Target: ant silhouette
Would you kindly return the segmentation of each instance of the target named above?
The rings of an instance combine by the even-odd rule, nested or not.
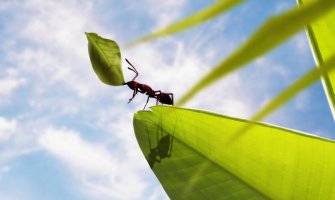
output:
[[[131,81],[124,83],[124,85],[128,85],[129,88],[133,90],[133,94],[131,98],[129,99],[128,103],[130,103],[134,98],[137,94],[139,92],[148,96],[146,103],[143,109],[144,110],[149,100],[149,98],[155,98],[156,100],[156,105],[158,105],[158,101],[159,102],[163,104],[173,105],[173,93],[169,93],[161,92],[161,90],[157,90],[157,91],[154,90],[149,86],[148,85],[136,82],[135,80],[138,76],[138,72],[134,66],[135,65],[132,65],[128,59],[125,59],[126,61],[132,68],[129,67],[127,68],[135,73],[135,75]]]
[[[150,137],[149,139],[150,151],[148,155],[146,158],[151,168],[151,170],[156,162],[161,163],[161,161],[162,159],[171,157],[173,141],[173,136],[172,136],[168,134],[159,139],[157,146],[157,147],[152,148],[150,140]]]
[[[162,160],[166,158],[170,158],[172,155],[172,151],[174,136],[174,132],[172,135],[168,134],[164,135],[162,127],[162,122],[161,120],[159,127],[157,127],[156,142],[157,146],[156,147],[152,147],[151,141],[148,128],[147,126],[147,133],[149,145],[150,150],[147,156],[145,156],[146,159],[151,169],[153,169],[155,163],[161,163]]]

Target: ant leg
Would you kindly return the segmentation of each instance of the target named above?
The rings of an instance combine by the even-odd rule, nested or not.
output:
[[[148,96],[146,103],[143,109],[144,111],[145,109],[150,97]]]
[[[172,153],[172,149],[173,145],[174,135],[170,136],[172,135],[168,136],[171,138],[170,145],[169,151],[170,149],[170,151],[167,155],[167,157],[171,157]]]
[[[137,88],[135,88],[133,94],[132,98],[129,99],[128,103],[130,103],[134,98],[137,94],[138,91]]]
[[[173,93],[168,94],[171,95],[172,101],[172,105],[174,105],[174,98],[172,97],[174,97]]]
[[[158,105],[158,98],[157,97],[159,95],[155,93],[157,93],[161,94],[161,90],[156,90],[158,91],[154,91],[154,93],[156,97],[156,106]]]
[[[131,102],[135,95],[135,91],[134,89],[132,97],[129,99],[128,103],[130,103]]]
[[[161,163],[161,157],[158,155],[160,157],[156,158],[156,161],[159,163]]]

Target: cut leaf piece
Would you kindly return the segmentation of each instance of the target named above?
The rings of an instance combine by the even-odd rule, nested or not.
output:
[[[335,160],[334,156],[335,150],[335,145],[334,141],[329,140],[265,124],[238,119],[202,111],[163,106],[154,106],[151,111],[140,111],[134,115],[134,130],[140,147],[157,177],[171,199],[335,199]],[[228,142],[237,130],[249,123],[255,124],[244,136],[239,138],[232,143]]]
[[[124,77],[122,69],[121,55],[120,50],[118,45],[115,41],[107,39],[101,37],[95,33],[85,33],[87,37],[88,41],[88,49],[91,62],[93,68],[95,72],[101,81],[106,84],[116,86],[123,85],[125,81],[124,82]]]
[[[314,22],[306,28],[316,64],[320,66],[335,52],[335,10],[334,10],[318,20]],[[330,73],[323,75],[323,85],[325,89],[327,96],[332,112],[332,113],[335,120],[335,72],[330,72]],[[310,2],[312,0],[297,0],[300,5]]]
[[[225,76],[233,71],[238,69],[260,56],[266,53],[277,46],[281,44],[307,25],[317,19],[334,9],[335,5],[335,1],[329,0],[318,0],[288,11],[277,16],[271,18],[260,27],[245,43],[228,57],[220,63],[187,92],[176,104],[180,106],[185,103],[201,90],[216,81]]]

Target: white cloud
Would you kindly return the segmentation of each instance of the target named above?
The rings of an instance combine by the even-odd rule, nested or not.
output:
[[[10,171],[12,169],[7,165],[2,166],[0,168],[0,172],[4,172],[5,173]]]
[[[285,11],[293,7],[291,7],[292,5],[292,3],[285,1],[278,1],[275,6],[275,9],[274,9],[276,13],[280,13]]]
[[[8,46],[17,44],[10,41],[23,40],[32,45],[22,45],[20,50],[10,49],[7,53],[8,60],[19,65],[19,68],[25,76],[34,79],[34,83],[40,84],[42,81],[44,87],[39,87],[39,89],[55,86],[64,86],[69,90],[81,97],[87,97],[90,91],[94,91],[94,84],[96,81],[93,76],[87,51],[87,41],[84,32],[89,29],[102,30],[102,28],[98,27],[95,22],[89,19],[93,19],[91,12],[93,2],[82,2],[78,5],[78,1],[50,1],[46,2],[38,0],[33,0],[17,5],[18,9],[22,10],[21,14],[15,16],[7,27],[7,31],[15,32],[6,42]]]
[[[45,133],[39,138],[39,142],[42,146],[55,155],[66,162],[71,164],[75,168],[84,171],[105,174],[115,170],[116,168],[115,164],[110,160],[108,151],[98,146],[94,146],[87,143],[80,138],[79,134],[71,131],[62,130],[58,130],[51,128],[45,130]]]
[[[152,17],[156,21],[156,25],[155,29],[159,29],[164,27],[164,26],[168,25],[173,22],[181,16],[182,12],[183,9],[187,2],[187,0],[170,0],[160,1],[150,0],[146,0],[147,9]]]
[[[0,80],[0,95],[4,98],[8,97],[11,93],[21,85],[22,85],[23,81],[22,79],[5,78],[1,79]]]
[[[297,95],[294,99],[295,108],[299,111],[300,109],[300,111],[304,111],[308,110],[310,106],[313,103],[309,101],[311,100],[310,94],[308,90],[306,91],[307,90],[303,91]]]
[[[25,83],[25,79],[19,76],[17,70],[12,68],[5,68],[7,69],[3,69],[5,75],[2,77],[0,77],[0,103],[4,101],[17,89]]]
[[[271,80],[273,76],[276,76],[281,79],[286,79],[287,82],[289,80],[287,79],[290,74],[290,72],[289,68],[285,68],[285,67],[275,62],[271,59],[267,57],[261,57],[257,59],[256,59],[254,63],[255,63],[255,70],[257,70],[259,72],[254,74],[259,74],[263,76],[265,78],[271,78]]]
[[[9,120],[0,116],[0,142],[2,142],[8,140],[12,134],[16,131],[17,126],[17,122],[14,120]]]
[[[142,179],[138,171],[143,169],[141,165],[131,165],[125,154],[118,150],[114,152],[108,151],[105,147],[100,144],[96,144],[90,143],[84,140],[74,131],[49,128],[44,131],[46,132],[39,137],[39,142],[42,147],[66,163],[69,168],[72,169],[74,175],[80,178],[81,182],[85,186],[88,193],[97,197],[109,197],[115,199],[138,199],[142,194],[146,187],[146,183]]]
[[[310,50],[308,42],[306,35],[306,34],[307,33],[303,32],[297,35],[298,36],[293,37],[293,41],[294,47],[301,56],[310,54]]]

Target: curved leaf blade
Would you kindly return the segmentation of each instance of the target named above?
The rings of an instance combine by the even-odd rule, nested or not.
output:
[[[324,62],[335,52],[335,11],[333,11],[328,14],[315,22],[306,27],[306,29],[309,40],[316,64],[321,67]],[[335,120],[335,72],[330,72],[323,75],[323,85],[325,89],[330,107]],[[299,5],[310,2],[310,0],[298,0]]]
[[[155,160],[152,169],[171,199],[285,199],[335,199],[335,179],[335,159],[333,155],[335,151],[335,142],[329,140],[273,126],[196,110],[185,109],[174,107],[157,106],[152,108],[153,112],[141,111],[134,115],[134,128],[136,137],[143,152],[149,161]],[[241,127],[253,122],[253,128],[249,130],[247,134],[232,143],[226,143]],[[167,148],[169,143],[165,139],[168,135],[171,148]],[[172,149],[170,157],[165,153]]]
[[[251,119],[252,120],[258,121],[262,119],[274,111],[292,98],[297,94],[308,87],[312,84],[319,80],[320,76],[325,75],[335,69],[335,52],[334,52],[332,57],[327,61],[322,64],[319,69],[317,68],[312,69],[290,86],[288,87],[274,98]]]
[[[319,0],[304,5],[286,12],[280,15],[271,18],[265,23],[239,48],[226,59],[220,63],[208,74],[204,77],[195,85],[178,101],[176,105],[182,105],[185,103],[201,90],[214,82],[255,59],[260,56],[266,53],[288,39],[311,22],[324,15],[335,7],[335,1],[325,0]]]
[[[203,23],[208,20],[213,18],[237,5],[245,1],[246,0],[218,0],[217,2],[210,6],[194,14],[164,28],[164,29],[160,30],[129,43],[127,46],[131,46],[140,43],[155,39],[164,36],[174,34],[183,30],[188,29],[197,25]]]
[[[323,76],[335,69],[335,51],[333,56],[319,68],[315,68],[311,70],[304,75],[291,85],[281,92],[255,114],[251,119],[251,121],[259,121],[263,119],[270,114],[276,110],[282,105],[286,103],[296,95],[303,90],[307,88],[321,78],[319,76]],[[231,143],[237,138],[243,136],[247,131],[247,130],[251,128],[253,124],[247,124],[243,127],[237,132],[233,138],[231,138]]]
[[[122,68],[121,56],[120,49],[118,45],[115,41],[107,39],[101,37],[95,33],[85,33],[87,37],[88,41],[88,49],[91,62],[93,68],[96,74],[103,83],[110,85],[117,86],[125,84]]]

